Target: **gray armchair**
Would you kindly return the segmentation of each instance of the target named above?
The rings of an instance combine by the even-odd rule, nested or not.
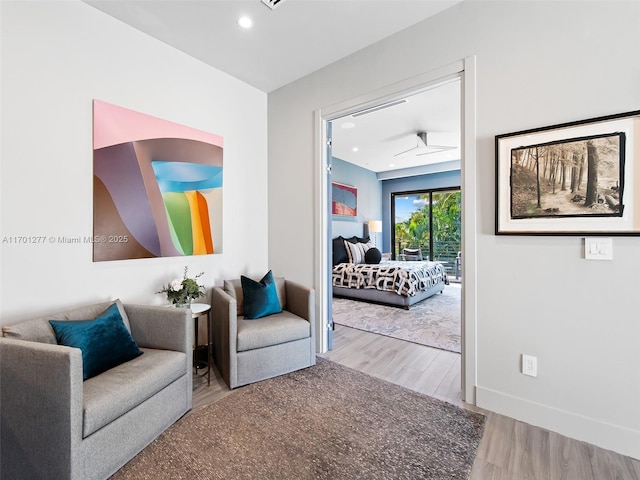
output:
[[[3,480],[18,479],[101,480],[109,477],[192,407],[192,353],[193,323],[190,310],[136,305],[123,305],[117,301],[126,326],[144,354],[84,381],[82,350],[58,344],[47,319],[68,320],[91,319],[108,307],[111,301],[2,327],[3,334],[0,338],[0,475]]]
[[[275,279],[280,304],[284,310],[280,313],[254,320],[244,320],[243,292],[240,280],[226,280],[223,287],[215,287],[212,291],[212,328],[214,361],[223,378],[230,388],[234,388],[314,365],[316,361],[315,354],[315,290],[279,277]]]

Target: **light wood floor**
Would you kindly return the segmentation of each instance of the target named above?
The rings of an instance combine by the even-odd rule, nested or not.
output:
[[[487,414],[486,427],[469,480],[640,480],[640,461],[544,430],[507,417],[482,410],[466,404],[461,400],[460,355],[342,326],[336,325],[333,350],[321,356],[359,371],[466,408]],[[212,372],[211,386],[207,388],[206,379],[194,378],[194,411],[227,395],[229,391],[215,368]]]

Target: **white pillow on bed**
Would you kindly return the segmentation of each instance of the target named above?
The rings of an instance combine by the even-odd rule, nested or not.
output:
[[[352,243],[345,240],[345,247],[349,261],[349,263],[358,264],[365,263],[365,253],[372,247],[372,243]]]

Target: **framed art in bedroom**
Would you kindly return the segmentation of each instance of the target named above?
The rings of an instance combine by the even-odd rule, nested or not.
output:
[[[495,233],[499,235],[587,235],[627,236],[640,235],[640,110],[608,116],[495,136],[496,166],[496,218]]]
[[[334,182],[332,182],[332,214],[336,216],[349,217],[357,218],[357,189],[356,187]]]

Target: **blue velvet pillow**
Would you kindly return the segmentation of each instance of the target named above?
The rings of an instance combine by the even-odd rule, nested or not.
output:
[[[125,326],[121,315],[115,302],[93,320],[80,320],[68,321],[48,320],[55,333],[58,344],[82,349],[83,371],[83,381],[143,354]]]
[[[271,270],[258,282],[241,275],[241,281],[244,300],[244,314],[245,319],[258,319],[273,314],[282,312],[282,310],[278,296],[275,281]]]

